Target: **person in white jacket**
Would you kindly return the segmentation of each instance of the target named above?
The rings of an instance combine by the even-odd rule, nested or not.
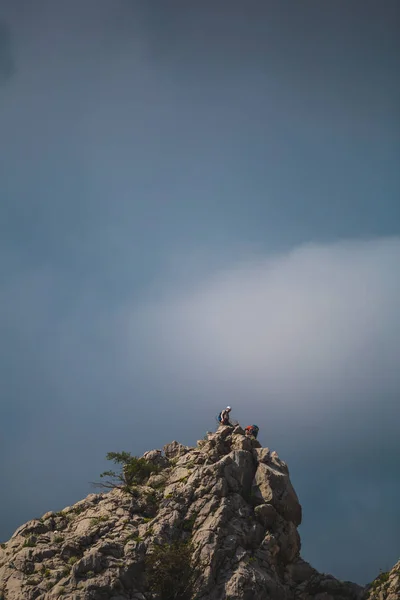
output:
[[[232,407],[228,406],[220,413],[220,421],[221,425],[228,426],[232,426],[232,425],[229,420],[230,412],[231,412],[231,408]]]

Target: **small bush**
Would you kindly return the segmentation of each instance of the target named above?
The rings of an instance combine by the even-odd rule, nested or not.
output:
[[[390,573],[388,572],[382,572],[372,583],[372,587],[374,590],[376,589],[385,583],[388,582]]]
[[[46,569],[43,574],[43,575],[45,578],[49,578],[51,575],[51,571],[48,569]]]
[[[180,541],[170,545],[166,544],[154,547],[151,553],[147,554],[145,560],[145,579],[150,592],[156,595],[162,600],[188,600],[192,597],[194,590],[194,582],[197,575],[197,570],[193,569],[191,560],[192,548],[190,544]]]
[[[86,577],[89,578],[91,578],[95,576],[95,573],[93,571],[89,571],[86,573]]]
[[[6,543],[1,543],[1,547],[2,549],[6,549]]]
[[[147,494],[146,492],[145,498],[147,503],[154,506],[155,505],[157,504],[157,497],[156,493],[152,492],[148,492]]]
[[[85,507],[83,506],[77,506],[73,508],[72,511],[75,515],[78,515],[85,511]]]
[[[31,536],[25,540],[23,546],[24,547],[35,547],[36,545],[36,538],[33,536]]]
[[[128,541],[133,541],[137,543],[144,541],[142,537],[135,534],[130,534],[127,538]]]
[[[100,476],[102,478],[108,478],[108,481],[98,484],[102,487],[114,489],[115,488],[120,489],[125,492],[130,493],[133,486],[139,485],[145,483],[149,478],[151,474],[155,474],[160,472],[160,467],[145,459],[133,456],[128,452],[109,452],[106,456],[107,460],[111,461],[120,466],[120,471],[115,471],[111,470],[103,472]]]
[[[194,524],[197,518],[198,514],[197,512],[193,512],[191,516],[183,521],[182,526],[183,531],[187,532],[191,532],[193,529]]]
[[[64,541],[64,537],[62,536],[55,536],[54,541],[55,543],[59,544],[63,542]]]
[[[79,560],[77,556],[71,556],[68,561],[68,563],[71,567],[73,565]]]
[[[90,523],[92,526],[97,525],[103,522],[107,522],[109,520],[109,516],[103,515],[103,516],[91,518]]]

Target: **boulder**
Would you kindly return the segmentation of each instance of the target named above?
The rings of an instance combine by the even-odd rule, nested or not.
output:
[[[272,504],[279,514],[284,518],[292,522],[297,526],[301,525],[302,515],[302,511],[298,498],[290,481],[289,476],[286,472],[262,462],[259,463],[256,471],[252,490],[253,496],[258,503],[267,503]]]
[[[270,504],[262,504],[255,507],[254,511],[256,517],[263,526],[267,528],[271,528],[275,524],[278,514],[275,508]]]
[[[179,457],[185,454],[189,451],[189,448],[183,445],[176,441],[172,441],[171,443],[167,444],[163,447],[163,450],[165,455],[168,459],[172,459],[178,457]]]

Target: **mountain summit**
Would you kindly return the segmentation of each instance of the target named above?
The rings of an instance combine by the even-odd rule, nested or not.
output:
[[[400,562],[388,573],[382,574],[366,588],[319,573],[301,558],[298,528],[302,518],[302,510],[290,480],[288,467],[276,453],[261,447],[258,441],[245,435],[240,426],[233,428],[220,426],[216,433],[210,433],[193,448],[174,441],[160,450],[149,451],[140,459],[128,460],[121,472],[124,485],[106,493],[92,494],[80,502],[57,513],[48,512],[41,519],[31,521],[19,528],[8,542],[0,547],[0,600],[333,600],[398,600],[400,596]]]

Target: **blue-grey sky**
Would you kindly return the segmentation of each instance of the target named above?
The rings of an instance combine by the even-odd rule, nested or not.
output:
[[[0,244],[1,494],[0,539],[7,539],[21,523],[52,509],[58,510],[93,491],[88,482],[99,478],[107,451],[125,449],[137,454],[175,439],[192,445],[215,425],[215,415],[228,401],[242,424],[258,423],[261,441],[286,459],[305,514],[301,532],[304,557],[320,570],[364,584],[400,556],[400,444],[398,435],[400,378],[400,112],[400,66],[399,5],[397,0],[258,1],[94,0],[0,0]]]

